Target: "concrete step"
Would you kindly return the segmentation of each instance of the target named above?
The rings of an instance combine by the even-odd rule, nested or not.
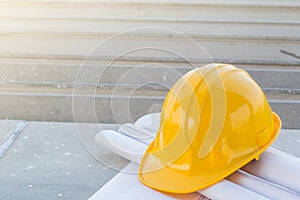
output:
[[[0,83],[3,85],[7,84],[18,85],[39,85],[42,87],[48,85],[54,87],[72,86],[75,84],[87,85],[96,87],[98,85],[115,85],[136,87],[140,84],[151,83],[157,83],[169,88],[184,74],[193,68],[190,64],[184,63],[179,64],[159,62],[145,62],[126,64],[115,64],[108,66],[95,62],[94,64],[89,62],[83,65],[79,62],[75,63],[67,63],[35,62],[28,62],[24,61],[18,62],[4,62],[0,62]],[[235,64],[236,66],[246,70],[258,83],[262,88],[266,89],[296,90],[300,90],[300,66],[259,65],[249,64]],[[197,63],[197,66],[201,66],[205,63]]]
[[[223,1],[210,1],[206,0],[196,1],[173,1],[164,0],[160,1],[156,0],[152,1],[148,0],[137,1],[129,0],[115,0],[111,1],[105,0],[90,0],[86,1],[80,0],[66,0],[46,1],[40,0],[22,1],[18,0],[8,1],[1,1],[1,18],[6,17],[33,18],[48,18],[46,17],[57,19],[79,19],[84,18],[93,19],[118,17],[122,19],[126,19],[130,18],[137,19],[144,18],[152,20],[166,18],[175,20],[179,18],[193,19],[196,20],[200,19],[215,20],[225,20],[258,21],[262,19],[279,22],[289,22],[299,18],[299,12],[300,4],[294,0],[286,1],[281,0],[271,1],[266,0],[262,1],[248,1],[239,2],[235,0]],[[280,9],[282,13],[276,13]],[[257,15],[257,13],[263,13],[263,15]],[[290,15],[286,15],[287,11]]]
[[[298,22],[282,22],[282,23],[271,21],[250,21],[238,22],[234,20],[210,20],[201,18],[195,19],[188,19],[184,18],[170,19],[166,18],[160,19],[123,18],[119,17],[107,18],[91,19],[87,17],[83,18],[79,18],[78,17],[73,19],[63,18],[27,18],[5,17],[1,19],[0,24],[1,24],[0,31],[2,35],[19,36],[36,36],[34,35],[53,37],[65,36],[93,38],[98,37],[108,37],[123,32],[123,35],[128,37],[136,35],[135,33],[125,32],[127,31],[143,27],[156,27],[160,27],[166,29],[172,29],[186,34],[194,38],[245,40],[251,40],[274,41],[286,40],[295,41],[299,40],[299,34],[300,30]],[[149,30],[145,29],[138,30],[139,36],[148,37],[158,37],[163,34],[162,30],[156,29]]]
[[[0,41],[4,48],[0,48],[0,55],[3,56],[17,57],[22,56],[37,56],[41,58],[49,56],[61,56],[65,57],[72,56],[80,57],[83,59],[91,55],[95,57],[107,57],[113,60],[123,57],[133,60],[182,60],[186,59],[191,62],[198,61],[212,62],[213,61],[217,62],[221,61],[245,63],[254,63],[283,64],[299,64],[299,40],[295,41],[284,40],[278,41],[249,40],[243,39],[238,39],[234,40],[230,39],[215,38],[211,39],[203,38],[195,38],[199,46],[193,40],[181,37],[177,38],[171,37],[145,38],[136,36],[129,38],[116,37],[106,41],[107,37],[95,38],[89,38],[65,36],[54,37],[40,36],[4,36],[0,38]],[[92,51],[95,47],[96,51]]]
[[[0,118],[19,119],[46,121],[62,121],[116,123],[132,122],[142,115],[154,112],[159,112],[167,92],[169,88],[158,88],[152,85],[134,88],[130,87],[126,88],[122,87],[103,87],[97,88],[85,86],[65,87],[37,87],[31,86],[15,87],[11,85],[1,87],[0,98],[0,102],[2,106]],[[299,128],[300,110],[300,100],[299,91],[264,90],[274,111],[279,114],[283,122],[283,128],[295,129]]]

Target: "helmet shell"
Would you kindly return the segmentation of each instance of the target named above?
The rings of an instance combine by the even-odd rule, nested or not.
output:
[[[212,64],[190,71],[177,81],[167,95],[163,105],[159,130],[155,138],[149,146],[144,155],[139,170],[139,180],[149,187],[163,191],[175,193],[189,193],[205,188],[221,180],[254,159],[258,159],[260,154],[274,141],[280,130],[281,124],[280,118],[274,113],[269,105],[265,95],[261,89],[248,73],[231,65],[225,64]]]

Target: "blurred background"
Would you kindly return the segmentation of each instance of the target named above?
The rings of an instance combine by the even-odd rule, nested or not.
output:
[[[117,114],[114,118],[111,110],[111,94],[115,92],[114,99],[122,105],[122,99],[129,100],[130,116],[133,121],[144,114],[159,110],[168,89],[180,76],[193,67],[185,60],[175,55],[156,50],[143,49],[120,56],[123,50],[131,50],[136,47],[154,47],[158,45],[162,48],[171,49],[178,52],[184,49],[189,61],[201,66],[211,62],[221,62],[233,64],[247,70],[265,91],[273,108],[282,118],[284,128],[300,128],[300,109],[299,105],[300,77],[300,2],[293,0],[284,1],[280,0],[244,1],[229,0],[225,1],[187,0],[155,1],[113,0],[109,1],[99,0],[53,0],[15,0],[5,1],[1,0],[0,5],[0,102],[1,109],[0,116],[3,119],[20,119],[40,121],[74,121],[72,106],[72,99],[76,101],[76,109],[81,106],[82,112],[76,112],[75,120],[83,122],[100,122],[113,123],[116,116],[120,116],[118,122],[125,122],[129,120]],[[186,38],[177,32],[184,33],[202,45],[210,57],[193,49]],[[85,108],[84,102],[88,102],[90,98],[95,98],[95,117],[91,117],[89,108]],[[177,76],[170,73],[170,69],[177,72]],[[99,43],[111,39],[100,47]],[[148,84],[149,80],[160,84]],[[146,78],[148,83],[142,83]]]

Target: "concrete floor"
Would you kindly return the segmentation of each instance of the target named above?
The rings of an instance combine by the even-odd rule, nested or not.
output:
[[[118,171],[105,166],[98,161],[88,153],[81,143],[73,123],[57,123],[31,122],[23,131],[0,160],[0,175],[2,184],[0,186],[0,200],[11,199],[47,199],[51,200],[56,199],[86,199],[95,193],[98,189],[115,175]],[[15,122],[7,121],[2,121],[0,130],[9,129]],[[80,126],[89,129],[89,124]]]
[[[0,186],[0,200],[13,199],[43,199],[47,200],[60,199],[68,199],[77,200],[87,199],[91,196],[126,165],[128,161],[100,147],[94,143],[93,139],[96,133],[101,129],[116,128],[116,125],[108,125],[90,124],[82,123],[80,124],[68,123],[30,122],[24,129],[0,160],[0,175],[2,184]],[[300,157],[300,130],[283,130],[273,146],[284,151]],[[10,121],[4,120],[0,122],[0,137],[3,138],[13,127],[17,125],[18,121]]]

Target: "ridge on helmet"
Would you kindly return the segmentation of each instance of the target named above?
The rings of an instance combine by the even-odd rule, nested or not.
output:
[[[142,183],[152,188],[173,193],[189,193],[205,188],[221,180],[254,159],[258,159],[260,154],[270,146],[279,133],[281,125],[280,119],[272,110],[262,90],[246,71],[227,64],[210,64],[203,67],[194,69],[187,73],[175,83],[166,96],[162,109],[160,127],[155,138],[149,146],[142,159],[139,171],[139,178]]]

